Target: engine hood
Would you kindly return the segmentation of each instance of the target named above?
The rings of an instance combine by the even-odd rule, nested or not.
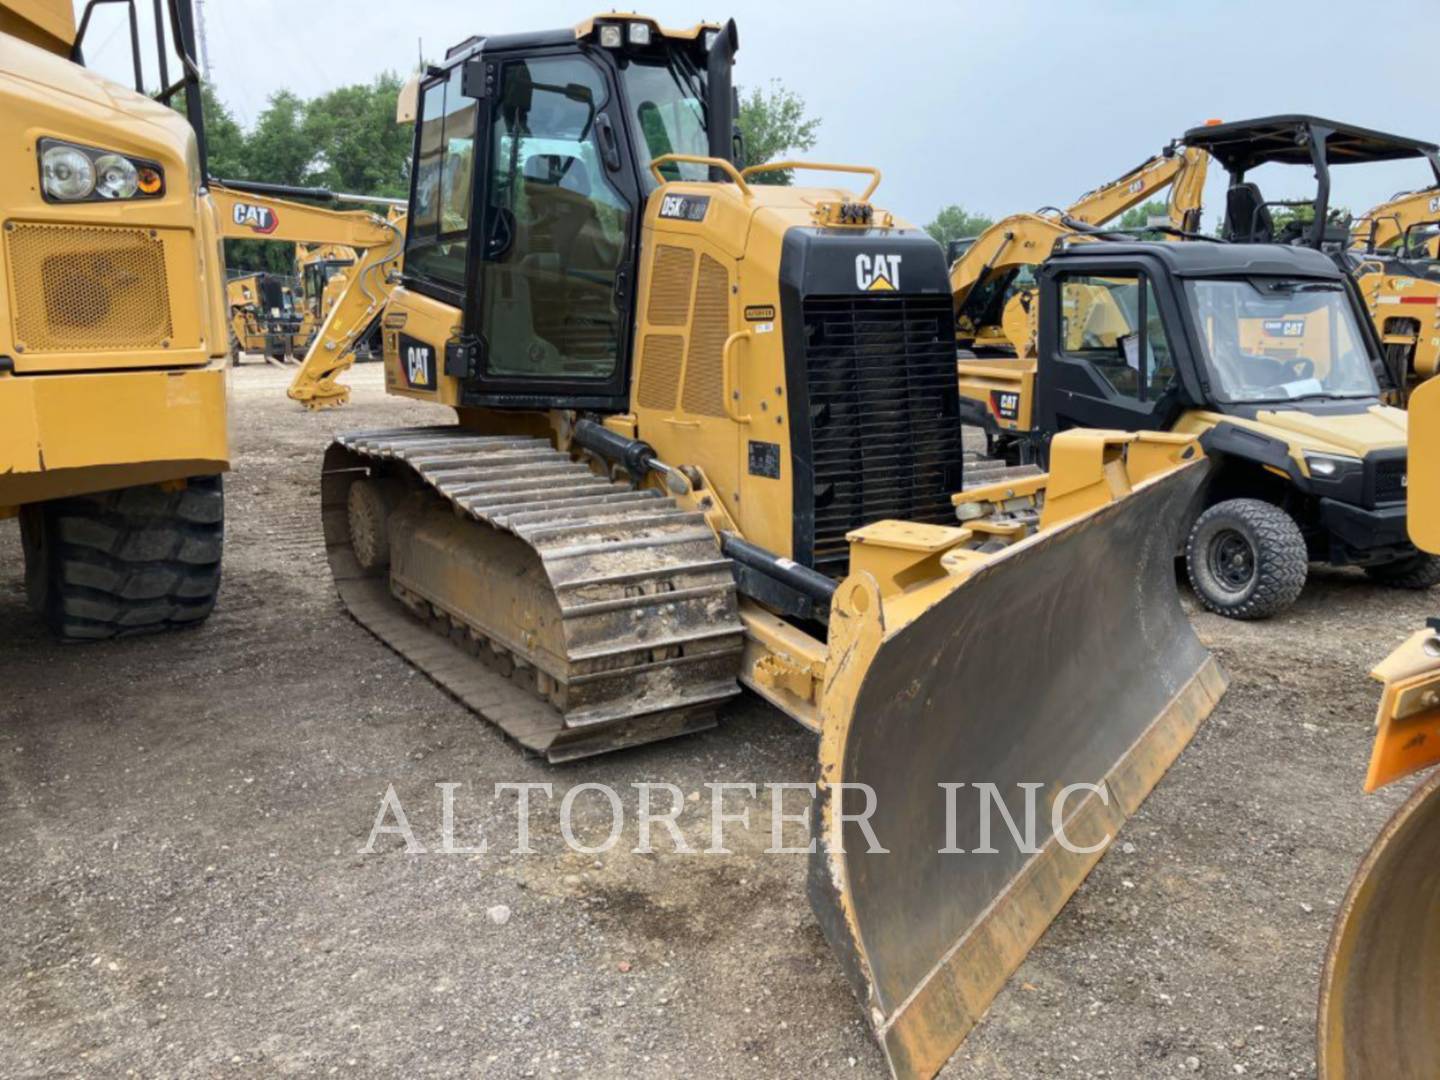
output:
[[[1404,410],[1376,404],[1362,412],[1318,415],[1294,409],[1260,410],[1256,415],[1257,427],[1274,436],[1283,438],[1303,450],[1340,453],[1362,458],[1372,451],[1402,447],[1406,445],[1407,419]]]

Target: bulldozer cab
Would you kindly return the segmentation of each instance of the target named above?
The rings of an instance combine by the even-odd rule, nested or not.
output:
[[[1378,403],[1380,388],[1374,372],[1380,350],[1348,279],[1327,259],[1310,252],[1246,245],[1105,243],[1064,247],[1043,266],[1040,276],[1040,340],[1036,414],[1041,431],[1052,434],[1073,427],[1169,431],[1188,409],[1247,416],[1262,408],[1326,408]]]
[[[646,19],[597,20],[583,32],[559,31],[482,40],[466,45],[419,86],[412,201],[405,259],[406,287],[461,309],[466,333],[447,358],[446,372],[463,378],[467,402],[482,406],[623,409],[628,401],[631,335],[643,201],[658,182],[641,166],[664,154],[710,155],[707,126],[714,113],[723,112],[722,131],[731,129],[727,54],[720,102],[709,101],[708,46],[719,29],[698,27],[689,37],[662,30]],[[707,179],[706,166],[676,162],[663,167],[664,179]]]
[[[1321,250],[1341,251],[1349,241],[1348,224],[1331,220],[1331,166],[1413,159],[1428,161],[1435,181],[1440,184],[1440,148],[1436,144],[1306,115],[1283,115],[1193,128],[1182,137],[1185,145],[1206,151],[1230,174],[1221,237],[1234,242],[1299,244]],[[1268,200],[1248,175],[1252,170],[1272,162],[1313,168],[1317,187],[1311,200]],[[1277,228],[1275,211],[1281,207],[1295,212]]]

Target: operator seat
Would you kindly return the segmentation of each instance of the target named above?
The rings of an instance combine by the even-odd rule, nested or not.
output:
[[[1274,241],[1274,225],[1272,216],[1257,185],[1251,182],[1242,182],[1231,186],[1227,191],[1226,232],[1232,241],[1246,243],[1270,243]]]

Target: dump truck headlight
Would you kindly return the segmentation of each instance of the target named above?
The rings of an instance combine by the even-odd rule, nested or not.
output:
[[[622,44],[622,27],[617,24],[605,24],[600,27],[599,39],[602,46],[606,48],[619,48]]]
[[[93,161],[79,148],[63,144],[53,144],[42,152],[41,167],[44,190],[50,197],[64,201],[73,201],[87,198],[93,193],[95,186],[95,169]]]
[[[48,200],[65,202],[111,200],[158,197],[164,190],[164,174],[158,164],[111,151],[43,138],[40,143],[40,167],[43,191]]]
[[[1305,454],[1305,461],[1312,476],[1328,479],[1337,479],[1353,469],[1362,468],[1362,462],[1356,458],[1332,455]]]
[[[651,28],[647,23],[639,22],[633,22],[628,25],[628,35],[630,44],[634,46],[648,46],[651,41]]]
[[[97,194],[109,199],[123,199],[132,197],[139,189],[138,169],[135,164],[125,157],[113,153],[100,156],[95,162],[96,179],[95,188]]]

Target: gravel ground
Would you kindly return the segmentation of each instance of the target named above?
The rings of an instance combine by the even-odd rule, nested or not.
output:
[[[60,647],[45,639],[24,605],[17,529],[0,522],[0,906],[0,1075],[103,1075],[710,1076],[885,1075],[882,1061],[804,900],[804,856],[768,856],[769,801],[751,803],[751,827],[727,832],[732,855],[674,855],[662,833],[654,855],[632,854],[633,832],[602,856],[572,853],[558,833],[560,796],[575,783],[667,782],[692,795],[680,822],[697,848],[708,830],[708,782],[810,780],[813,738],[753,698],[743,697],[714,732],[561,768],[527,759],[343,615],[330,586],[318,535],[318,457],[332,431],[443,421],[439,410],[385,399],[376,364],[352,372],[355,402],[346,410],[306,416],[284,399],[286,373],[256,365],[235,371],[226,579],[215,616],[199,631],[88,647]],[[1430,597],[1375,589],[1357,575],[1319,571],[1293,612],[1252,626],[1193,615],[1233,682],[1223,703],[1062,914],[942,1075],[958,1078],[1056,1076],[1310,1076],[1317,974],[1334,911],[1363,849],[1411,785],[1368,798],[1360,793],[1376,693],[1365,672],[1432,612]],[[440,845],[440,782],[454,783],[456,845],[490,839],[488,854],[411,854],[390,834],[361,855],[386,789],[393,785],[419,844]],[[516,796],[492,794],[496,782],[552,782],[554,800],[536,796],[531,856],[514,856]],[[577,800],[580,841],[599,844],[609,812],[594,793]]]

